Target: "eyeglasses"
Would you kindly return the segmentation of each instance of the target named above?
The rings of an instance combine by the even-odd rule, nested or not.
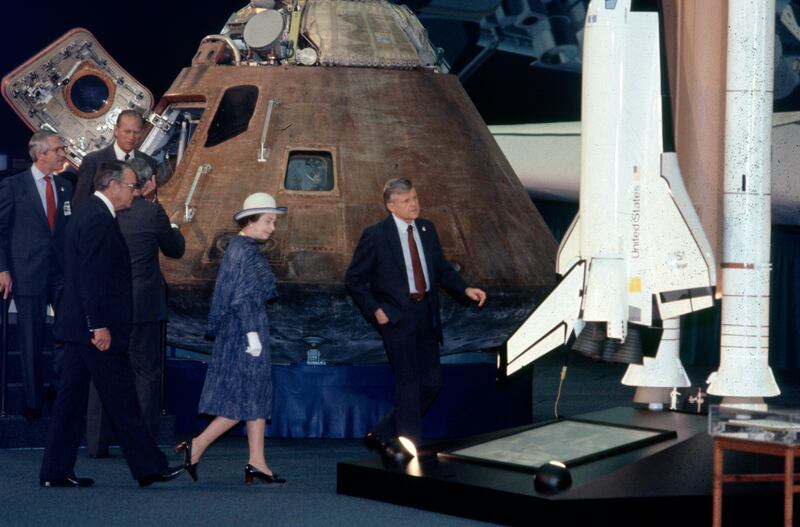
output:
[[[66,152],[66,148],[63,146],[59,146],[61,147],[53,148],[47,148],[49,149],[45,150],[45,153],[52,151],[64,153]]]
[[[140,185],[134,183],[120,182],[123,185],[128,187],[131,191],[135,191],[140,189]]]

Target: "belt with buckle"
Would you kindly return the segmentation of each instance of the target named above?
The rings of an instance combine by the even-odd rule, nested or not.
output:
[[[417,302],[421,301],[425,299],[425,293],[411,293],[409,296],[410,299]]]

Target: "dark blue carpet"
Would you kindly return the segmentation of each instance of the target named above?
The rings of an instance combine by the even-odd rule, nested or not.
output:
[[[99,460],[88,458],[85,448],[80,450],[76,471],[79,476],[95,478],[95,487],[83,489],[40,488],[38,484],[38,471],[42,450],[0,450],[0,525],[79,525],[83,526],[180,525],[316,526],[403,525],[444,526],[486,524],[420,510],[336,494],[336,462],[369,455],[357,440],[287,439],[267,440],[268,464],[289,481],[283,488],[244,485],[242,472],[247,459],[246,438],[224,438],[207,451],[199,467],[200,481],[194,483],[185,475],[175,481],[140,489],[131,476],[118,449],[111,449],[112,458]],[[173,462],[179,461],[177,455],[168,452]]]

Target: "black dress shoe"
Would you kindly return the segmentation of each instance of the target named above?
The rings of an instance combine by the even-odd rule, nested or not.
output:
[[[385,446],[384,444],[377,436],[373,431],[369,431],[365,436],[363,440],[365,446],[368,450],[375,451],[382,451]]]
[[[169,466],[164,469],[158,474],[149,475],[138,479],[138,483],[140,487],[144,487],[152,485],[154,483],[166,482],[174,479],[180,476],[185,470],[184,465],[171,467]]]
[[[199,463],[191,464],[192,450],[191,441],[184,441],[175,446],[175,451],[178,453],[184,452],[184,466],[191,479],[194,481],[198,481],[198,476],[197,471]]]
[[[64,488],[69,487],[88,487],[94,484],[94,480],[90,478],[66,477],[67,478],[60,479],[40,480],[40,486],[45,487],[60,487]]]
[[[251,485],[256,482],[265,484],[278,486],[286,484],[286,480],[273,473],[269,475],[260,471],[248,463],[244,469],[245,481],[246,485]]]

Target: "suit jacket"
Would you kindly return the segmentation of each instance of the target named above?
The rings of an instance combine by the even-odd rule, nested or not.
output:
[[[365,229],[357,246],[345,276],[345,283],[351,295],[367,320],[376,325],[375,311],[381,307],[393,324],[399,321],[410,301],[410,292],[400,238],[394,219],[390,214],[386,219]],[[420,217],[416,222],[425,256],[430,284],[428,293],[433,304],[437,332],[441,340],[441,324],[439,308],[438,286],[442,285],[451,295],[460,300],[465,299],[464,292],[467,286],[452,266],[445,260],[434,224]]]
[[[135,198],[130,209],[118,212],[118,221],[130,254],[133,285],[133,322],[140,323],[166,319],[166,290],[159,264],[159,248],[166,257],[177,258],[183,256],[185,248],[185,241],[180,231],[171,227],[169,219],[161,206],[157,203],[150,202],[142,198]]]
[[[132,285],[130,259],[125,241],[116,220],[100,198],[92,195],[74,215],[67,227],[65,238],[65,286],[58,308],[54,331],[57,338],[68,343],[90,344],[91,337],[90,329],[108,328],[111,333],[113,349],[126,348],[129,338],[132,316]]]
[[[0,181],[0,271],[10,271],[13,282],[13,290],[15,294],[30,296],[44,294],[48,275],[53,272],[62,275],[64,266],[64,232],[71,214],[72,185],[65,179],[59,176],[54,176],[56,190],[57,210],[55,229],[51,232],[43,205],[30,169]]]
[[[79,208],[94,191],[93,180],[96,173],[101,163],[108,161],[113,161],[117,160],[116,154],[114,148],[114,141],[108,146],[88,154],[83,160],[79,168],[73,201],[74,201],[74,208]],[[141,158],[146,160],[156,174],[157,164],[156,160],[144,153],[138,150],[134,150],[132,155],[136,158]]]

